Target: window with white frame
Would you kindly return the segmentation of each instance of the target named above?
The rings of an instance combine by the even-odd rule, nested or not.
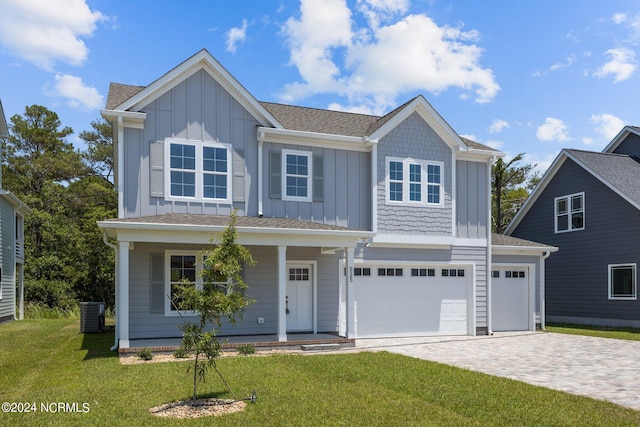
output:
[[[443,206],[443,194],[444,190],[442,185],[444,165],[442,162],[386,157],[387,179],[387,192],[386,199],[388,204],[418,205],[429,206]]]
[[[636,290],[636,264],[616,264],[608,266],[609,270],[609,299],[624,300],[635,300],[637,295]]]
[[[229,146],[220,143],[212,142],[172,139],[167,139],[165,144],[166,148],[165,157],[167,173],[165,177],[166,181],[166,186],[169,190],[167,198],[177,200],[192,200],[197,201],[231,203],[231,150]]]
[[[555,232],[557,233],[583,230],[585,225],[584,217],[585,213],[584,193],[576,193],[569,195],[555,198]]]
[[[311,202],[312,198],[312,152],[304,151],[287,150],[282,149],[282,200],[305,201]]]

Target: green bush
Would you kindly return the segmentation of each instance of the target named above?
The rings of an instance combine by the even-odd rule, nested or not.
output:
[[[54,307],[50,307],[41,302],[26,302],[24,308],[24,316],[28,319],[51,319],[74,318],[80,318],[80,311],[78,303],[67,308]]]
[[[247,345],[241,345],[237,347],[237,351],[242,355],[251,355],[256,353],[256,350],[254,346],[250,344],[245,344]]]
[[[68,310],[74,307],[77,309],[78,304],[75,293],[72,288],[72,285],[62,280],[54,280],[41,279],[35,280],[25,281],[25,301],[42,306],[42,307],[55,308],[63,310]]]
[[[188,357],[188,355],[185,349],[181,348],[178,348],[178,349],[174,351],[173,356],[177,358],[183,359]]]
[[[151,351],[148,347],[146,347],[141,349],[136,353],[139,358],[143,360],[148,361],[153,359],[153,355]]]

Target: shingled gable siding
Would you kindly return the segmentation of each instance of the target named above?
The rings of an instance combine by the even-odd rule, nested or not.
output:
[[[378,145],[378,231],[382,233],[392,233],[442,235],[452,235],[452,202],[451,198],[452,186],[452,156],[451,149],[427,124],[418,114],[414,113],[383,138]],[[411,158],[416,160],[437,161],[445,163],[442,172],[444,190],[444,207],[393,205],[386,204],[387,166],[386,157]]]
[[[269,154],[263,156],[263,178],[266,185],[263,185],[263,211],[265,216],[297,219],[366,230],[371,228],[370,175],[370,153],[325,148],[265,143],[264,152]],[[306,152],[312,151],[312,202],[286,201],[282,200],[282,163],[281,153],[282,149],[296,150]]]
[[[259,123],[206,72],[198,71],[141,110],[147,114],[143,130],[125,128],[125,165],[124,169],[125,217],[134,217],[170,213],[186,213],[228,215],[233,208],[238,208],[240,214],[257,215],[257,183],[246,171],[257,170],[257,146],[256,127]],[[166,190],[160,178],[164,179],[164,168],[163,147],[165,138],[175,138],[219,142],[232,145],[232,204],[173,201],[166,200]]]
[[[613,153],[620,154],[625,154],[633,156],[637,156],[640,157],[640,136],[633,134],[629,134],[624,141],[620,143]]]
[[[633,301],[608,300],[608,264],[636,263],[640,267],[640,240],[629,237],[640,235],[640,216],[637,209],[571,160],[567,159],[513,232],[512,236],[540,242],[559,247],[559,251],[546,260],[546,313],[549,319],[559,316],[580,319],[621,319],[640,324],[640,299]],[[554,198],[583,191],[585,195],[585,230],[554,234]]]

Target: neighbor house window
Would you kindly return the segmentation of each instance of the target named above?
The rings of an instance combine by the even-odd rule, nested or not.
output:
[[[312,181],[312,153],[303,151],[282,150],[283,190],[282,188],[283,200],[302,201],[312,201],[311,187]]]
[[[387,195],[386,199],[388,204],[400,204],[417,206],[443,206],[443,188],[442,181],[444,164],[441,162],[434,162],[422,160],[406,159],[386,157],[387,177]]]
[[[609,299],[632,300],[636,300],[636,264],[623,264],[619,265],[609,265]]]
[[[166,187],[170,189],[168,199],[179,200],[190,200],[206,202],[219,202],[230,203],[231,183],[231,149],[226,145],[214,142],[168,139],[166,143],[167,155],[165,156],[167,163]]]
[[[584,197],[584,193],[577,193],[571,195],[555,198],[555,233],[575,231],[584,229],[584,218],[585,212]]]

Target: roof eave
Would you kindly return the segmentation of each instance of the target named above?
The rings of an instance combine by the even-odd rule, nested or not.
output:
[[[258,131],[264,143],[266,142],[312,146],[324,146],[328,148],[340,148],[361,151],[370,151],[372,146],[376,144],[378,140],[373,140],[365,137],[340,135],[294,130],[283,129],[264,127],[259,127]]]

